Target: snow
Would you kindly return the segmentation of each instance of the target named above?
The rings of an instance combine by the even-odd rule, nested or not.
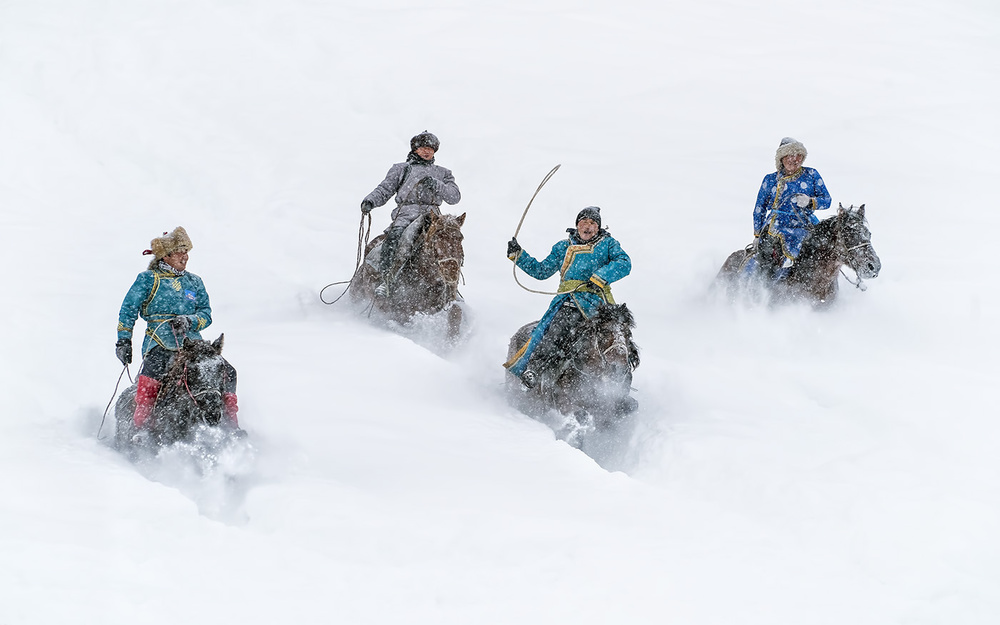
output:
[[[0,258],[4,267],[4,345],[0,358],[0,623],[381,623],[992,624],[1000,620],[1000,463],[996,455],[997,295],[992,187],[998,176],[1000,15],[995,4],[973,0],[797,2],[572,2],[568,0],[311,2],[307,0],[78,2],[6,0],[0,5]],[[641,409],[632,427],[588,456],[556,440],[551,430],[508,407],[501,393],[507,338],[548,304],[514,284],[504,248],[539,181],[558,162],[563,166],[538,195],[518,237],[526,251],[544,253],[583,206],[601,205],[605,224],[633,258],[634,272],[613,290],[636,314],[643,361],[634,378]],[[151,237],[183,224],[195,242],[188,268],[203,277],[212,298],[214,322],[205,337],[226,333],[226,357],[239,369],[241,416],[256,453],[221,458],[221,468],[201,479],[183,456],[135,466],[96,435],[121,368],[114,356],[116,314]],[[318,291],[353,270],[360,201],[405,154],[408,138],[426,128],[441,137],[438,163],[454,171],[467,213],[465,287],[472,326],[467,342],[448,357],[319,301]],[[864,204],[884,271],[863,294],[842,281],[842,299],[832,311],[729,306],[711,297],[707,288],[726,255],[750,242],[752,201],[782,136],[802,140],[837,204]],[[374,211],[378,229],[388,224],[388,207]]]

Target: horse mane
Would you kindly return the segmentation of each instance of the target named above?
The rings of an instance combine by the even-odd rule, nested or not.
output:
[[[191,363],[202,359],[221,355],[225,334],[221,334],[213,343],[206,340],[196,340],[185,338],[181,347],[176,353],[172,363],[164,378],[164,382],[183,379],[185,367]]]

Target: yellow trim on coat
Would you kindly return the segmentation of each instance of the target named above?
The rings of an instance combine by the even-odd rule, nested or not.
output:
[[[594,249],[594,244],[581,244],[579,245],[570,245],[567,249],[563,264],[560,269],[560,277],[563,277],[575,258],[576,254],[593,253]]]
[[[522,346],[507,362],[503,363],[503,366],[508,369],[516,363],[523,355],[527,349],[530,342],[530,337]]]

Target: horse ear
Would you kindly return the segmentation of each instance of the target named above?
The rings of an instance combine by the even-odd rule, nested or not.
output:
[[[211,344],[216,353],[221,354],[223,348],[224,340],[224,332]]]
[[[865,218],[865,204],[862,204],[859,209],[858,211],[858,215],[863,219]]]
[[[466,213],[464,213],[456,219],[459,226],[460,227],[463,225],[466,217]]]

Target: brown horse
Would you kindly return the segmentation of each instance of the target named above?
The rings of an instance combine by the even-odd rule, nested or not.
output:
[[[373,251],[382,244],[384,234],[370,242],[365,251],[365,261],[361,264],[350,285],[351,298],[377,311],[389,320],[405,325],[417,314],[434,315],[446,310],[448,335],[452,341],[459,335],[463,317],[458,286],[464,261],[463,236],[461,229],[467,216],[439,215],[432,213],[427,216],[421,233],[416,236],[409,255],[400,254],[392,270],[389,294],[385,297],[377,296],[374,291],[380,280],[376,262],[372,258]]]
[[[774,283],[767,282],[761,275],[748,275],[745,267],[754,254],[752,246],[733,253],[727,259],[716,277],[716,285],[725,287],[730,299],[735,299],[740,292],[754,294],[762,290],[775,301],[805,301],[817,306],[829,305],[835,300],[838,292],[838,277],[845,264],[857,274],[859,289],[862,279],[876,278],[881,270],[881,262],[871,242],[871,234],[865,219],[865,207],[844,209],[841,204],[836,216],[821,221],[805,239],[799,256],[783,278]]]
[[[539,365],[536,385],[527,389],[513,374],[507,373],[506,388],[511,402],[519,409],[553,427],[559,437],[575,447],[581,447],[585,436],[596,429],[607,429],[637,408],[638,403],[630,396],[632,373],[639,363],[638,348],[631,337],[635,322],[632,312],[624,305],[604,304],[589,319],[579,315],[577,324],[560,336],[544,339],[555,341],[557,357]],[[515,355],[528,339],[537,321],[521,327],[509,341],[508,360]]]

